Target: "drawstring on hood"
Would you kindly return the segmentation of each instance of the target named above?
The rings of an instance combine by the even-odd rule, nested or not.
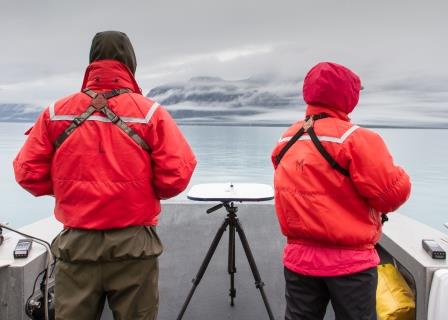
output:
[[[135,53],[132,45],[126,34],[118,31],[107,31],[98,33],[93,37],[89,58],[89,63],[99,60],[116,60],[127,66],[134,76],[135,75],[137,64]]]

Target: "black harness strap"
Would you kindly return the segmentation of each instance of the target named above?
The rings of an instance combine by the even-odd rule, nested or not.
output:
[[[325,118],[329,117],[327,114],[323,113],[318,115],[306,116],[306,121],[302,128],[291,138],[285,146],[279,153],[276,157],[277,166],[285,154],[292,145],[306,132],[308,133],[313,143],[321,154],[330,165],[331,167],[347,177],[350,177],[350,174],[348,170],[339,165],[323,146],[317,136],[314,130],[314,121]],[[381,217],[381,224],[383,224],[389,220],[386,214],[382,212]]]
[[[301,127],[299,131],[288,141],[284,148],[282,148],[280,152],[276,155],[275,159],[277,164],[278,165],[283,157],[290,148],[305,132],[304,127]]]
[[[72,122],[69,126],[70,127],[66,128],[62,134],[58,136],[54,142],[55,149],[58,149],[62,144],[74,131],[77,128],[88,118],[96,111],[97,111],[96,108],[91,105],[90,105],[87,110],[78,116],[74,118]]]
[[[309,131],[309,129],[313,127],[314,123],[314,121],[328,117],[328,115],[324,113],[320,114],[306,117],[305,120],[306,121],[302,128],[293,136],[275,158],[277,165],[278,165],[283,157],[286,153],[292,146],[305,132]]]
[[[306,132],[308,133],[313,143],[319,152],[325,159],[329,163],[332,168],[338,171],[345,176],[349,177],[350,175],[348,170],[339,165],[323,146],[316,134],[314,130],[314,121],[325,118],[330,117],[326,114],[322,113],[317,115],[307,116],[305,120],[306,121],[302,128],[291,138],[285,146],[279,153],[276,157],[277,166],[285,154],[294,143]]]
[[[318,150],[325,159],[330,165],[332,168],[338,171],[345,176],[348,177],[350,176],[349,171],[338,164],[334,159],[323,146],[317,136],[315,132],[313,127],[310,127],[307,131],[312,141]]]
[[[106,105],[101,111],[105,114],[107,118],[108,118],[123,131],[134,141],[139,145],[146,151],[150,154],[151,150],[147,143],[131,128],[117,115],[109,108]]]
[[[60,147],[63,142],[83,123],[96,111],[102,112],[112,123],[116,125],[130,137],[135,142],[139,145],[146,151],[149,153],[151,150],[147,143],[115,113],[109,108],[107,100],[121,94],[131,92],[127,89],[117,89],[104,93],[98,93],[88,89],[82,91],[93,99],[87,110],[75,118],[67,129],[55,140],[54,145],[56,149]]]

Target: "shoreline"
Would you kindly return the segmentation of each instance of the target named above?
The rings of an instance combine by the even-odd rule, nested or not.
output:
[[[183,121],[179,119],[174,119],[178,125],[185,126],[207,126],[214,127],[212,126],[223,127],[282,127],[286,128],[292,125],[295,122],[289,123],[274,123],[252,122],[237,122],[233,123],[227,122],[214,122],[204,123],[206,122]],[[373,124],[353,123],[365,128],[380,129],[428,129],[433,130],[448,129],[448,124],[444,125],[432,125],[427,126],[423,125],[389,125]],[[19,124],[33,124],[34,122],[27,120],[15,120],[11,121],[0,120],[0,126],[2,123]]]

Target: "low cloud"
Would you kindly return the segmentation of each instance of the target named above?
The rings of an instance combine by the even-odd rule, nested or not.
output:
[[[17,0],[28,8],[25,12],[16,2],[5,2],[0,15],[1,30],[11,30],[4,35],[4,43],[9,43],[2,52],[0,83],[0,103],[29,104],[41,108],[58,98],[79,90],[88,60],[90,41],[97,30],[122,30],[128,34],[135,47],[138,61],[137,80],[145,93],[157,88],[179,84],[185,85],[155,96],[172,108],[187,110],[195,108],[233,111],[252,110],[254,115],[244,114],[245,119],[262,119],[290,122],[302,116],[304,104],[301,98],[301,85],[306,72],[319,61],[333,61],[347,66],[359,75],[365,88],[358,107],[353,114],[353,120],[360,122],[389,123],[445,123],[447,104],[448,47],[446,40],[448,2],[439,0],[428,3],[407,1],[343,2],[287,0],[280,5],[275,2],[197,0],[177,3],[174,9],[171,2],[133,2],[133,10],[123,12],[119,1],[109,0],[66,2],[54,3],[46,0],[36,3]],[[195,77],[218,77],[227,81],[227,87],[210,83],[207,89],[191,86],[190,79]],[[248,85],[246,79],[268,78],[269,81]],[[216,104],[214,98],[219,96],[224,100]],[[97,11],[102,13],[102,19],[98,19]],[[207,106],[207,94],[212,105]],[[71,19],[66,20],[66,13],[70,13]]]

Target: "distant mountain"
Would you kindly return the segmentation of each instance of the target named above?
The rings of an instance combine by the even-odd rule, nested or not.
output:
[[[305,106],[304,102],[300,95],[299,79],[282,79],[273,75],[261,75],[242,80],[229,81],[216,77],[194,77],[187,81],[169,83],[154,88],[146,95],[167,108],[171,115],[182,123],[200,124],[253,125],[279,125],[290,124],[303,117]],[[418,86],[402,81],[397,82],[392,82],[376,86],[372,84],[368,90],[362,92],[359,106],[351,116],[354,122],[362,125],[384,127],[448,128],[447,111],[448,92],[436,86],[432,86],[433,90],[422,94]]]
[[[0,103],[0,122],[34,122],[40,114],[41,110],[34,106],[29,104],[11,103]]]
[[[241,80],[227,80],[217,77],[200,76],[184,81],[168,83],[155,87],[148,92],[147,96],[165,106],[172,116],[181,124],[246,125],[288,125],[304,117],[305,104],[300,94],[299,79],[286,79],[274,75],[264,74]],[[430,86],[423,89],[410,81],[391,81],[387,83],[373,84],[361,93],[360,103],[354,112],[350,115],[354,123],[370,126],[384,127],[448,128],[448,91],[437,85],[440,81],[433,81]],[[34,122],[42,109],[29,104],[19,103],[0,103],[0,122]]]
[[[147,96],[166,106],[171,113],[175,118],[182,119],[200,117],[212,118],[215,120],[223,120],[223,118],[230,116],[243,116],[259,114],[279,108],[292,107],[297,104],[299,97],[298,90],[294,90],[294,83],[277,82],[272,80],[267,76],[256,77],[243,80],[231,81],[226,80],[216,77],[194,77],[187,81],[167,84],[156,87],[149,91]]]
[[[277,80],[267,74],[242,80],[229,81],[218,77],[199,76],[183,82],[168,83],[151,89],[147,96],[167,107],[172,116],[184,123],[209,123],[213,122],[226,123],[251,123],[258,120],[250,118],[268,114],[277,110],[297,109],[299,98],[299,93],[293,81]],[[34,122],[41,110],[30,105],[17,103],[15,104],[0,104],[0,122],[11,121],[22,122],[29,121]],[[268,122],[276,122],[276,118],[268,115]]]

